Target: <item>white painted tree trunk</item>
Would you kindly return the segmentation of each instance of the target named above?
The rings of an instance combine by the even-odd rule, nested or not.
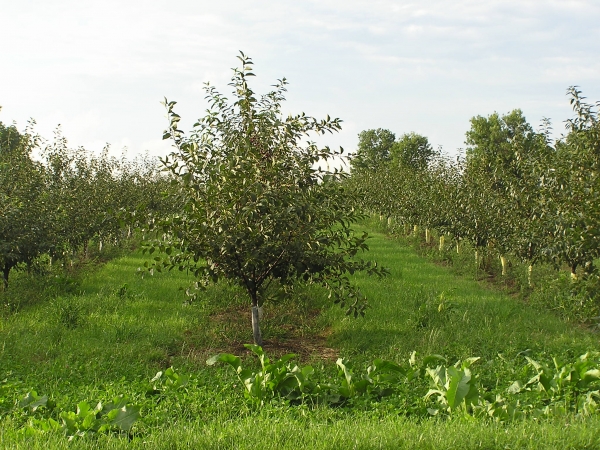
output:
[[[439,239],[439,250],[441,253],[444,249],[445,243],[445,236],[443,235],[441,235]]]
[[[506,257],[501,255],[500,258],[501,263],[502,267],[502,276],[505,276],[507,272],[506,273],[507,261]]]
[[[428,245],[431,241],[431,236],[430,231],[427,227],[425,230],[425,240]]]
[[[532,277],[533,265],[529,265],[528,268],[528,286],[531,287],[532,287]]]
[[[260,324],[261,308],[257,306],[252,306],[251,310],[252,312],[252,320],[253,336],[255,344],[261,346],[263,345],[262,337],[260,329]]]

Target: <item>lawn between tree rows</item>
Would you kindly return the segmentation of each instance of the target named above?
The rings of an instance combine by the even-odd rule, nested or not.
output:
[[[267,394],[261,404],[246,394],[234,372],[223,366],[207,367],[204,361],[217,353],[232,353],[242,357],[242,365],[257,374],[261,368],[242,344],[252,341],[246,297],[240,289],[221,282],[210,288],[192,305],[176,289],[189,281],[185,274],[175,271],[152,275],[136,270],[143,265],[144,256],[136,252],[70,279],[54,279],[55,287],[33,302],[3,313],[1,330],[2,345],[1,408],[4,423],[1,440],[4,446],[22,445],[43,447],[49,438],[57,447],[67,440],[62,430],[43,432],[41,423],[52,419],[61,424],[70,412],[76,427],[78,407],[85,401],[92,411],[99,400],[106,405],[123,395],[137,416],[128,433],[118,432],[117,426],[106,426],[106,433],[81,433],[89,446],[118,447],[133,437],[133,446],[148,442],[156,449],[179,438],[191,445],[222,448],[281,441],[281,446],[291,445],[289,430],[307,429],[306,443],[321,441],[316,447],[329,448],[336,443],[368,448],[399,446],[403,435],[422,439],[424,447],[450,448],[450,444],[479,442],[491,446],[513,441],[516,448],[584,448],[598,444],[597,413],[586,416],[557,410],[537,422],[528,418],[499,422],[479,417],[477,422],[496,431],[477,431],[469,426],[459,406],[448,414],[433,395],[424,399],[434,379],[397,380],[398,390],[388,397],[375,394],[375,384],[351,397],[328,401],[321,394],[291,401]],[[597,335],[566,323],[505,294],[488,289],[474,281],[453,276],[447,269],[427,262],[411,250],[376,232],[369,241],[372,255],[391,272],[382,282],[362,275],[355,278],[371,305],[364,318],[352,319],[328,301],[324,292],[314,287],[299,291],[295,297],[265,306],[264,351],[274,360],[290,351],[299,354],[293,361],[303,368],[312,366],[316,383],[322,388],[327,385],[344,388],[337,359],[341,357],[357,383],[377,358],[405,367],[414,350],[417,366],[430,354],[444,355],[447,362],[437,362],[447,368],[470,357],[481,357],[470,367],[481,392],[504,393],[517,380],[527,381],[532,374],[525,358],[551,365],[553,355],[563,363],[573,362],[587,351],[598,351]],[[238,440],[232,430],[246,431],[253,421],[265,434]],[[20,290],[25,296],[33,281],[24,277],[16,280],[11,295]],[[528,432],[548,436],[547,442],[531,444],[524,437]],[[41,401],[37,409],[23,401],[32,390]],[[429,409],[440,409],[439,417],[430,417]],[[542,398],[542,404],[551,404],[550,398]],[[342,424],[354,426],[351,434]],[[523,405],[532,394],[525,395]]]

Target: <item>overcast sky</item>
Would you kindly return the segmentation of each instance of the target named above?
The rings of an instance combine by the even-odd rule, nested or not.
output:
[[[570,85],[578,85],[592,103],[600,99],[600,1],[596,0],[359,1],[349,0],[158,1],[0,0],[0,121],[24,128],[29,117],[36,119],[38,132],[49,139],[58,123],[73,147],[82,145],[97,152],[108,142],[117,155],[125,145],[133,155],[147,150],[153,155],[166,155],[171,145],[160,140],[167,123],[161,99],[176,100],[184,131],[205,113],[203,83],[209,81],[225,94],[230,94],[229,82],[239,49],[254,59],[256,78],[250,80],[256,93],[265,93],[278,78],[286,77],[290,83],[284,114],[304,112],[322,119],[326,114],[343,119],[343,131],[323,142],[354,151],[360,130],[385,127],[400,135],[411,130],[427,136],[433,145],[453,154],[463,146],[470,117],[521,108],[535,129],[543,117],[551,118],[557,136],[564,130],[563,121],[573,116],[565,92]]]

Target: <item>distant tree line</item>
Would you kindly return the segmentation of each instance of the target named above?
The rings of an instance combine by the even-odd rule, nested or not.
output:
[[[351,162],[352,172],[348,185],[357,195],[364,209],[404,228],[406,233],[425,228],[425,239],[429,240],[433,229],[441,237],[441,245],[452,245],[467,241],[474,247],[477,264],[481,264],[481,254],[492,251],[499,255],[504,268],[508,258],[522,261],[530,268],[539,261],[570,268],[573,278],[597,276],[596,261],[600,256],[600,124],[596,106],[586,103],[579,90],[572,86],[567,92],[575,114],[567,123],[567,134],[554,142],[550,136],[550,121],[544,120],[540,130],[534,130],[519,109],[505,115],[478,116],[471,119],[471,128],[466,134],[466,154],[455,159],[433,150],[425,137],[410,133],[397,140],[390,130],[367,130],[359,134],[359,146]]]

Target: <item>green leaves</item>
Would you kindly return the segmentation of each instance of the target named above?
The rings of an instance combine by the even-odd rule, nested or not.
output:
[[[471,404],[476,403],[479,397],[478,387],[469,367],[472,363],[476,362],[479,358],[470,358],[461,363],[460,361],[454,366],[446,367],[439,365],[435,369],[429,368],[426,369],[427,374],[431,379],[433,386],[428,392],[425,397],[427,399],[432,396],[435,396],[444,409],[450,413],[461,407],[465,412]],[[434,415],[439,411],[435,409],[430,409],[430,413]]]
[[[120,431],[129,432],[134,424],[140,416],[140,407],[127,404],[127,399],[121,397],[117,397],[110,403],[103,406],[100,402],[93,409],[88,402],[80,402],[77,406],[76,412],[63,412],[59,415],[63,422],[63,429],[69,437],[82,436],[90,432],[105,432],[116,429]]]
[[[129,433],[140,416],[140,406],[132,405],[126,397],[120,396],[115,398],[110,402],[104,405],[99,401],[94,408],[87,402],[83,401],[78,403],[75,411],[63,411],[58,414],[62,424],[56,421],[51,417],[33,418],[24,429],[26,433],[42,433],[62,430],[70,440],[92,433],[124,432]],[[30,392],[19,402],[19,406],[27,409],[33,413],[40,407],[54,407],[53,403],[49,401],[47,396],[39,396],[34,392]]]
[[[219,354],[209,358],[206,362],[207,365],[211,366],[219,362],[223,362],[228,364],[233,367],[236,372],[239,372],[241,365],[241,359],[235,355],[229,354]]]
[[[263,305],[267,288],[273,280],[284,286],[300,283],[318,283],[331,290],[340,304],[348,308],[348,313],[357,316],[364,313],[365,299],[344,278],[347,274],[361,271],[384,276],[385,270],[357,258],[357,252],[367,250],[366,236],[356,237],[351,227],[361,216],[352,206],[354,201],[340,183],[347,175],[338,170],[322,168],[342,157],[342,152],[303,143],[307,136],[341,130],[341,120],[331,117],[321,120],[302,114],[284,118],[281,113],[287,82],[282,78],[272,91],[258,98],[248,85],[246,78],[252,74],[252,60],[240,52],[241,69],[234,69],[230,85],[233,89],[232,103],[211,86],[205,87],[210,108],[206,116],[197,122],[188,137],[178,129],[180,118],[174,111],[175,102],[165,101],[170,125],[164,136],[173,140],[176,150],[162,162],[175,181],[176,196],[183,204],[180,212],[147,227],[155,230],[155,240],[147,243],[147,248],[160,250],[166,257],[157,257],[149,269],[176,268],[193,272],[203,284],[227,278],[245,288],[252,306]],[[258,345],[261,339],[256,319],[254,333]]]
[[[124,405],[124,406],[110,410],[107,415],[108,424],[115,427],[120,430],[127,432],[129,432],[134,424],[140,416],[140,407],[133,405]]]
[[[213,356],[206,361],[207,365],[213,365],[218,362],[226,363],[234,369],[240,381],[245,388],[245,395],[249,400],[261,404],[277,396],[292,400],[298,399],[310,392],[313,386],[310,381],[310,376],[315,372],[310,365],[303,368],[287,363],[297,355],[288,354],[273,362],[266,356],[260,346],[253,344],[245,344],[245,347],[257,356],[262,368],[256,372],[242,367],[240,358],[231,354],[221,354]]]
[[[107,403],[78,402],[75,410],[61,410],[49,398],[31,391],[17,402],[11,394],[12,411],[1,411],[23,420],[21,432],[25,435],[62,431],[70,440],[99,433],[127,433],[131,439],[152,424],[164,424],[173,408],[187,408],[199,399],[231,395],[230,388],[239,388],[251,408],[261,407],[273,401],[278,407],[304,405],[300,410],[304,414],[306,406],[370,409],[420,417],[448,415],[499,421],[511,421],[526,417],[541,418],[597,414],[600,409],[600,360],[597,354],[587,353],[563,364],[554,357],[550,365],[526,355],[524,367],[515,367],[515,373],[525,378],[511,383],[506,379],[497,379],[493,388],[487,383],[480,384],[475,364],[480,358],[468,358],[449,366],[441,355],[430,355],[419,359],[414,351],[406,364],[377,359],[363,371],[340,357],[332,370],[298,365],[293,362],[295,355],[289,354],[272,361],[259,345],[244,345],[256,360],[250,361],[225,353],[208,358],[207,364],[225,363],[233,368],[237,381],[231,384],[220,379],[208,384],[203,376],[176,371],[172,367],[156,373],[144,395],[145,383],[138,384],[142,392],[130,394],[139,401],[133,403],[127,396],[117,396]],[[143,408],[145,417],[141,428],[135,428]],[[4,390],[13,389],[17,386],[6,381],[1,383]],[[208,390],[197,397],[199,389]],[[236,408],[242,406],[233,399]]]
[[[412,402],[424,401],[423,413],[436,416],[440,414],[481,416],[507,421],[528,415],[537,416],[563,415],[568,411],[584,414],[590,414],[598,410],[600,399],[600,373],[597,355],[583,354],[574,363],[560,364],[554,358],[554,369],[527,357],[526,371],[531,368],[534,372],[527,382],[517,381],[493,394],[480,386],[477,374],[472,371],[472,366],[480,359],[474,356],[447,366],[445,358],[439,355],[428,355],[418,363],[415,352],[410,356],[409,365],[405,366],[389,361],[377,359],[361,374],[354,371],[347,360],[338,359],[336,363],[338,370],[337,379],[324,382],[315,380],[315,370],[310,366],[301,368],[289,362],[294,355],[287,355],[272,363],[259,346],[245,345],[258,357],[262,368],[257,371],[242,367],[241,359],[229,354],[218,355],[209,359],[206,363],[225,362],[234,368],[249,401],[261,405],[276,398],[351,406],[388,398],[392,401],[408,394]],[[427,379],[429,383],[429,389],[425,391]],[[498,380],[500,387],[505,380]]]
[[[25,397],[19,402],[19,407],[23,408],[27,408],[33,412],[35,412],[39,408],[48,406],[48,396],[46,395],[42,396],[38,396],[35,390],[27,393]]]

